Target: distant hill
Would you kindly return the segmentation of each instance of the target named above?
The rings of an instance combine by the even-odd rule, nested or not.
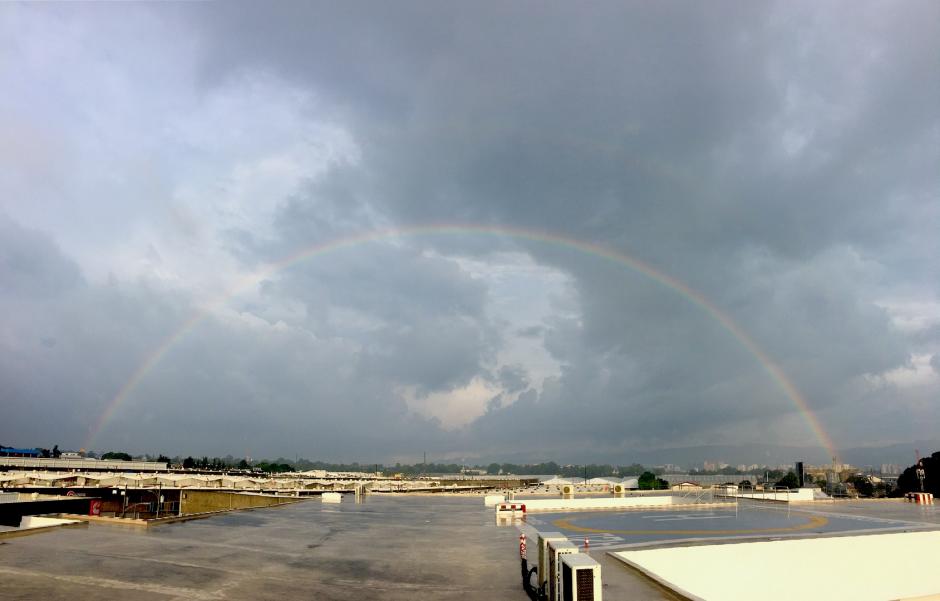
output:
[[[804,447],[760,444],[753,443],[738,445],[712,445],[672,448],[668,449],[653,449],[636,451],[636,462],[646,465],[670,463],[684,466],[709,461],[713,462],[722,461],[733,466],[740,464],[765,464],[769,465],[788,464],[800,460],[809,463],[828,463],[831,459],[822,447]]]
[[[879,447],[866,447],[847,449],[843,452],[843,460],[857,466],[871,465],[877,467],[884,463],[897,464],[903,467],[913,465],[915,461],[915,449],[919,449],[922,456],[928,456],[934,452],[940,451],[940,440],[921,440],[908,443],[901,443]]]
[[[530,462],[555,461],[561,464],[572,463],[608,463],[615,466],[636,463],[650,466],[671,463],[683,466],[709,461],[722,461],[734,466],[741,464],[761,464],[774,465],[789,464],[799,460],[816,465],[827,464],[832,461],[828,453],[823,447],[809,447],[774,445],[752,443],[736,445],[710,445],[654,449],[641,449],[625,451],[614,454],[594,454],[580,453],[567,457],[549,452],[520,453],[490,459],[499,462],[523,463]],[[904,442],[885,446],[848,448],[839,451],[839,457],[842,462],[861,467],[868,465],[878,468],[883,464],[896,464],[902,467],[914,464],[914,449],[920,449],[922,456],[940,450],[940,440]]]

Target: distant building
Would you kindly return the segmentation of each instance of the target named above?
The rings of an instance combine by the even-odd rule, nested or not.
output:
[[[0,457],[34,458],[41,457],[42,454],[40,450],[35,448],[27,449],[8,447],[4,447],[0,446]]]
[[[900,466],[896,464],[882,464],[880,472],[883,475],[890,476],[894,476],[899,475],[903,472]]]
[[[725,483],[738,484],[745,480],[753,483],[757,481],[757,476],[754,474],[738,474],[734,475],[714,474],[667,474],[660,477],[669,483],[670,487],[686,483],[695,483],[703,487],[708,487]]]

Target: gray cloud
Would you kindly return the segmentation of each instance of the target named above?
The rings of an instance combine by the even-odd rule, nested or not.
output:
[[[107,184],[100,198],[82,198],[107,226],[108,243],[48,215],[56,206],[43,191],[47,212],[2,204],[13,219],[3,253],[4,301],[25,317],[10,325],[3,364],[22,427],[35,412],[24,399],[47,402],[80,372],[100,369],[104,375],[68,405],[74,416],[55,427],[62,437],[87,424],[153,346],[226,286],[301,250],[389,226],[456,222],[543,230],[633,256],[688,285],[733,319],[799,388],[840,445],[932,435],[924,400],[940,388],[940,380],[908,366],[937,364],[938,271],[940,216],[936,169],[940,144],[940,13],[933,2],[908,2],[898,6],[748,2],[726,7],[605,3],[584,7],[524,3],[489,7],[417,3],[332,5],[120,7],[131,27],[160,32],[131,42],[131,59],[98,63],[104,49],[95,34],[116,27],[101,11],[59,7],[65,49],[75,45],[89,89],[150,90],[128,67],[136,58],[164,56],[167,77],[152,108],[158,127],[135,125],[186,160],[163,159],[150,171],[161,193],[128,196],[143,171],[120,164],[131,184]],[[312,255],[230,296],[160,363],[101,438],[123,444],[198,446],[206,452],[233,452],[225,433],[238,433],[253,453],[417,456],[416,446],[458,458],[497,453],[549,458],[627,455],[630,448],[734,442],[816,443],[791,401],[757,358],[695,299],[631,269],[562,245],[513,236],[464,234],[392,237]],[[95,147],[79,161],[65,146],[54,180],[82,183],[82,172],[105,169],[112,154]],[[525,257],[543,270],[510,296],[499,267],[507,253]],[[48,8],[21,8],[6,17],[5,32],[29,22],[41,36],[55,34]],[[55,123],[53,131],[70,140],[126,122],[116,117]],[[22,161],[21,176],[0,180],[0,191],[45,190],[35,162]],[[23,97],[35,97],[43,82],[24,64],[10,66]],[[181,32],[190,43],[161,56],[167,32]],[[153,158],[161,153],[120,138],[114,144]],[[156,435],[183,412],[189,418],[166,439]],[[442,427],[437,419],[460,414],[462,426]],[[50,324],[28,336],[19,321]],[[42,366],[46,379],[20,371],[22,365]],[[28,46],[17,57],[40,60]],[[113,286],[100,274],[120,271]]]
[[[61,294],[84,284],[79,267],[74,262],[69,260],[51,240],[40,232],[21,227],[5,215],[0,214],[0,279],[4,284],[4,294],[9,299],[37,300]]]

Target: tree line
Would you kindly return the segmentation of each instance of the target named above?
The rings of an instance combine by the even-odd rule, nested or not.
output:
[[[921,491],[921,482],[917,475],[918,464],[906,468],[898,478],[898,493],[901,495],[911,492],[926,492],[931,493],[940,500],[940,450],[929,456],[925,457],[920,460],[920,465],[924,471],[925,477],[923,484],[923,491]]]
[[[130,461],[135,459],[161,462],[186,469],[202,469],[219,471],[234,470],[274,473],[315,470],[376,473],[387,476],[398,474],[409,476],[455,474],[470,469],[492,475],[504,474],[545,476],[550,475],[573,478],[616,477],[638,477],[640,489],[668,488],[666,481],[660,478],[663,470],[646,467],[638,463],[617,466],[606,464],[561,465],[553,461],[528,464],[498,463],[470,466],[454,463],[423,463],[386,465],[381,463],[335,463],[302,459],[290,460],[282,457],[272,460],[250,461],[228,455],[224,457],[170,457],[164,454],[156,456],[146,455],[134,457],[124,451],[109,451],[101,455],[101,459]],[[899,476],[897,488],[892,491],[882,484],[874,483],[865,475],[854,475],[846,480],[862,497],[891,495],[902,496],[908,492],[920,491],[920,481],[916,473],[917,465],[911,465]],[[934,475],[940,473],[940,451],[920,460],[925,472],[924,490],[940,498],[940,479]],[[770,470],[764,473],[768,481],[790,488],[798,486],[797,474],[780,470]],[[708,473],[729,474],[741,474],[737,469],[728,467],[714,472],[690,470],[691,475]],[[57,444],[52,451],[46,451],[45,456],[59,456]],[[825,478],[820,478],[816,483],[825,486]]]

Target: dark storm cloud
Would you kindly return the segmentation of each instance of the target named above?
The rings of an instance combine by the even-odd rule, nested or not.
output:
[[[936,44],[936,8],[926,3],[891,9],[748,4],[733,11],[685,5],[602,5],[587,11],[572,7],[516,5],[491,11],[397,11],[388,21],[368,10],[354,17],[325,15],[312,33],[330,52],[293,34],[274,42],[255,31],[257,59],[332,96],[368,144],[363,165],[375,200],[403,221],[465,220],[540,227],[608,245],[644,258],[687,281],[730,312],[792,376],[818,410],[839,402],[840,387],[857,376],[885,371],[906,362],[908,342],[873,301],[897,280],[915,280],[936,268],[913,269],[900,263],[939,249],[916,222],[924,216],[936,221],[935,173],[938,89]],[[596,430],[594,417],[622,410],[629,430],[675,435],[758,414],[793,412],[792,403],[732,337],[674,293],[571,256],[533,246],[528,251],[576,276],[584,312],[584,327],[558,335],[561,349],[582,338],[582,354],[558,356],[565,366],[555,407],[543,393],[540,410],[553,422],[593,432],[603,445],[618,435]],[[527,414],[510,415],[495,421],[515,434]],[[294,28],[279,15],[255,15],[280,31]],[[239,64],[238,49],[224,45],[217,62]],[[357,41],[340,43],[341,30]]]
[[[69,260],[51,240],[40,232],[22,227],[0,212],[0,279],[3,283],[4,297],[11,299],[36,300],[58,295],[84,284],[79,267],[73,262]]]
[[[414,385],[422,393],[464,385],[477,374],[484,373],[499,345],[499,334],[485,313],[487,287],[464,272],[452,259],[425,255],[410,241],[382,239],[310,256],[287,267],[265,288],[268,297],[297,300],[306,308],[305,326],[319,334],[355,340],[360,346],[355,359],[359,377],[387,384]],[[295,249],[340,240],[351,234],[378,228],[368,220],[367,207],[339,184],[343,178],[330,177],[325,184],[309,186],[280,207],[275,220],[277,238],[270,248],[256,247],[264,256],[281,257]]]
[[[412,414],[381,377],[366,379],[347,366],[356,362],[355,352],[339,341],[300,329],[289,329],[238,311],[208,317],[181,338],[145,377],[118,411],[99,444],[153,452],[216,453],[226,448],[237,454],[269,453],[287,455],[297,448],[340,461],[351,437],[369,440],[361,452],[364,457],[389,457],[402,451],[402,442],[419,438],[435,450],[444,446],[435,442],[437,425]],[[0,366],[5,413],[4,441],[77,446],[83,443],[108,404],[138,366],[197,310],[187,298],[175,297],[139,282],[112,282],[106,285],[90,285],[51,292],[44,288],[42,302],[5,294],[0,307],[17,320],[6,320]],[[5,219],[1,241],[3,257],[31,256],[29,279],[34,282],[55,281],[70,264],[47,239]],[[36,286],[20,278],[19,290],[35,291]],[[42,342],[51,335],[58,341],[54,346]],[[240,433],[235,439],[224,433]]]
[[[938,342],[928,334],[936,318],[940,219],[936,167],[940,159],[940,10],[935,3],[869,4],[751,3],[595,3],[587,6],[525,2],[484,6],[453,3],[201,4],[141,10],[196,40],[188,61],[196,94],[210,94],[248,76],[273,78],[315,99],[299,112],[346,130],[358,150],[275,202],[270,222],[226,227],[222,245],[248,270],[325,242],[399,224],[459,222],[541,229],[638,257],[703,294],[775,360],[843,445],[860,436],[897,440],[911,437],[911,424],[890,425],[906,410],[917,412],[937,379],[913,387],[900,374],[916,354],[937,370]],[[231,302],[238,318],[214,316],[139,390],[150,428],[166,427],[188,391],[202,400],[177,438],[229,450],[218,433],[266,424],[252,446],[262,449],[302,448],[306,431],[315,442],[305,448],[407,455],[418,443],[443,454],[527,453],[534,458],[610,456],[641,446],[766,440],[815,443],[785,392],[754,355],[695,300],[629,269],[555,245],[503,237],[430,237],[375,241],[299,263],[268,278],[255,297]],[[467,271],[460,258],[493,266],[496,251],[526,252],[538,265],[569,275],[573,292],[547,319],[506,324],[489,314],[499,299],[493,285]],[[55,250],[28,237],[10,243],[21,258],[10,275],[17,289],[52,298],[71,286],[89,299],[103,293]],[[424,396],[468,387],[479,380],[501,390],[481,403],[479,419],[448,433],[410,408],[401,386]],[[189,300],[126,284],[110,301],[159,307],[185,318]],[[500,359],[517,339],[542,346],[559,371],[538,378],[514,358]],[[48,330],[33,337],[42,352],[93,343]],[[894,311],[907,303],[924,309],[903,329]],[[33,380],[17,376],[15,385],[30,391]]]

